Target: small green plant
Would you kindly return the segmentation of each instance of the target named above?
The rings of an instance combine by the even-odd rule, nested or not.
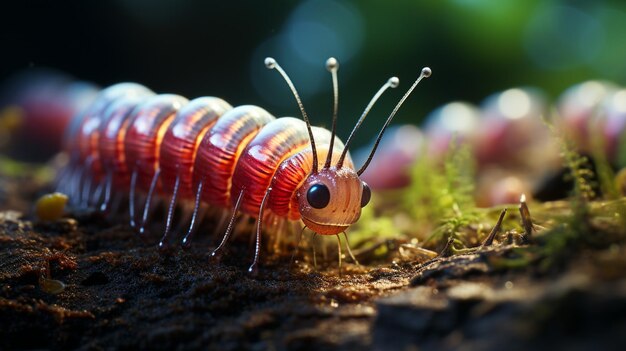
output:
[[[615,173],[610,164],[605,151],[606,149],[606,143],[602,134],[597,128],[592,128],[591,138],[592,154],[593,163],[594,163],[596,171],[596,175],[599,183],[599,187],[603,196],[608,199],[616,199],[620,197],[620,195],[614,181],[615,179]]]
[[[546,271],[563,262],[581,243],[590,242],[593,230],[590,220],[591,214],[591,201],[598,198],[597,188],[608,191],[608,180],[612,172],[603,152],[604,147],[602,141],[596,137],[592,142],[595,156],[594,160],[599,174],[594,173],[588,158],[578,153],[573,145],[558,131],[550,123],[546,122],[552,132],[553,136],[560,146],[564,165],[569,171],[568,177],[574,183],[570,199],[570,214],[557,219],[558,224],[544,234],[539,241],[539,246],[531,249],[540,257],[540,270]]]
[[[461,248],[465,246],[461,233],[462,229],[477,221],[476,208],[474,199],[475,183],[475,163],[469,145],[458,143],[453,139],[442,165],[429,158],[425,157],[418,161],[412,172],[412,184],[409,190],[405,193],[404,200],[405,206],[418,223],[428,223],[421,234],[426,233],[431,233],[426,240],[428,246],[441,246],[447,242],[448,238],[454,238],[453,244],[455,248]]]

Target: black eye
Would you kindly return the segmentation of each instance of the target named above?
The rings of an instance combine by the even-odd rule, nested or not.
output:
[[[329,204],[330,200],[330,191],[325,185],[320,183],[321,184],[315,184],[310,187],[307,193],[307,201],[313,208],[320,209],[325,207]]]
[[[363,182],[363,191],[361,201],[361,207],[365,207],[369,202],[371,198],[371,190],[367,184],[368,183]]]

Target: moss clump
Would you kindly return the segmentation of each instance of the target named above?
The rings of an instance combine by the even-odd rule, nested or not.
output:
[[[477,208],[474,200],[475,182],[475,163],[469,145],[453,141],[442,165],[431,159],[426,157],[417,162],[412,173],[412,184],[409,190],[405,194],[403,201],[405,209],[410,213],[416,222],[426,224],[419,227],[422,233],[415,233],[419,237],[426,237],[426,243],[432,247],[440,247],[446,243],[450,237],[454,239],[453,247],[459,248],[467,246],[461,233],[462,229],[477,221]],[[424,235],[429,232],[433,234]]]

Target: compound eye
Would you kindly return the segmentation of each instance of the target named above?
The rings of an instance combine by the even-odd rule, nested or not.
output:
[[[371,190],[367,183],[363,182],[363,189],[361,201],[361,207],[365,207],[369,202],[371,198]]]
[[[317,209],[321,209],[325,207],[329,204],[330,200],[330,192],[326,185],[319,183],[320,184],[315,184],[311,186],[307,192],[307,200],[310,206]]]

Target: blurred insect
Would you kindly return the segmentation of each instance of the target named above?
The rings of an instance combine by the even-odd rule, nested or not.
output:
[[[587,154],[592,152],[591,138],[594,125],[601,124],[604,119],[603,109],[608,98],[620,89],[617,85],[611,82],[591,80],[583,82],[575,85],[564,91],[559,98],[557,104],[557,116],[555,123],[580,151]]]
[[[67,75],[51,70],[33,68],[10,77],[0,88],[0,148],[13,158],[26,161],[36,161],[41,162],[47,160],[61,148],[63,132],[67,127],[74,115],[83,110],[91,103],[97,94],[98,88],[86,82],[76,81]],[[33,148],[33,142],[38,146]]]
[[[362,174],[360,178],[369,185],[373,191],[401,188],[409,185],[411,181],[410,168],[422,154],[422,146],[424,142],[424,138],[422,133],[415,125],[402,125],[389,128],[379,145],[377,152],[377,157],[373,159],[366,171]],[[364,162],[368,156],[372,145],[367,145],[357,150],[353,153],[353,157],[356,162]]]
[[[186,219],[179,222],[190,224],[182,244],[188,245],[206,205],[222,209],[222,225],[230,215],[230,220],[220,243],[212,254],[218,256],[230,237],[239,214],[248,215],[256,220],[255,256],[250,271],[257,269],[264,223],[282,223],[288,220],[302,220],[313,232],[323,235],[336,235],[340,246],[339,234],[343,233],[347,241],[346,229],[358,220],[362,209],[370,201],[370,188],[358,177],[367,169],[383,134],[400,107],[421,80],[431,75],[430,68],[425,68],[388,117],[364,165],[356,171],[348,151],[349,143],[374,104],[387,89],[398,85],[399,79],[393,76],[379,89],[365,109],[344,145],[335,135],[338,105],[337,59],[331,58],[325,63],[332,76],[334,99],[332,130],[312,127],[298,93],[289,77],[273,58],[266,58],[266,68],[277,70],[287,83],[301,111],[303,121],[290,117],[276,118],[260,107],[248,105],[235,107],[216,97],[202,97],[189,101],[181,96],[168,94],[158,95],[136,83],[121,83],[102,90],[92,105],[71,122],[66,134],[64,148],[69,156],[69,164],[59,173],[58,190],[69,195],[75,205],[86,206],[95,204],[103,211],[110,211],[117,198],[128,195],[130,224],[142,233],[146,232],[155,197],[169,198],[164,231],[159,246],[163,248],[169,244],[176,207],[183,206]],[[137,213],[137,202],[143,193],[145,201],[141,214]]]
[[[429,156],[439,161],[443,160],[450,151],[450,146],[465,143],[473,144],[477,134],[481,127],[481,114],[479,109],[475,106],[469,103],[460,101],[455,101],[446,104],[434,110],[426,116],[424,124],[424,132],[428,140],[428,144],[427,151]]]
[[[576,85],[565,91],[559,99],[557,124],[563,129],[564,133],[583,153],[588,154],[602,153],[610,163],[619,168],[626,166],[626,89],[610,82],[596,81],[588,81]]]

